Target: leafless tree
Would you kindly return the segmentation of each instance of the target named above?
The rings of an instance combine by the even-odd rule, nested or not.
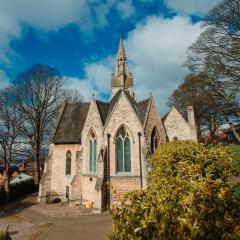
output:
[[[203,20],[203,31],[195,43],[189,48],[188,55],[188,59],[186,63],[190,70],[196,73],[203,72],[207,73],[209,84],[215,85],[216,94],[218,94],[220,98],[223,98],[230,103],[238,98],[239,103],[240,81],[240,4],[240,0],[221,0],[217,6],[210,10]],[[235,104],[233,109],[237,115],[240,115],[240,105]]]
[[[18,111],[16,102],[15,93],[15,89],[12,87],[8,87],[0,92],[0,143],[3,151],[4,167],[5,186],[6,198],[7,202],[9,200],[10,190],[10,165],[14,156],[15,152],[18,147],[17,140],[20,136],[20,131],[16,124],[21,124],[22,118]]]
[[[216,94],[216,90],[213,85],[209,84],[207,77],[204,73],[196,75],[191,74],[186,77],[184,81],[172,94],[169,99],[168,105],[170,106],[175,105],[182,114],[186,116],[187,114],[186,110],[189,105],[193,106],[195,110],[196,121],[198,128],[198,134],[200,138],[203,132],[209,131],[213,140],[220,125],[227,121],[228,117],[231,113],[229,111],[234,103],[229,103],[220,97]]]
[[[17,125],[26,144],[29,144],[32,150],[32,154],[34,165],[34,176],[35,184],[38,185],[40,180],[40,154],[42,146],[48,142],[53,123],[60,105],[64,98],[63,80],[57,70],[45,65],[38,64],[33,66],[32,68],[25,72],[20,74],[13,83],[16,90],[16,94],[18,110],[25,120],[22,123]]]
[[[64,95],[64,97],[66,102],[71,103],[77,103],[82,101],[83,99],[82,95],[81,94],[78,90],[74,89],[65,89],[64,92],[65,97]]]

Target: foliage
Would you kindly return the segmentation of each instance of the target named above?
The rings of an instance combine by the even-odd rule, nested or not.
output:
[[[2,188],[0,188],[0,204],[5,203],[6,195],[5,194],[5,190]]]
[[[17,198],[20,197],[24,196],[35,191],[35,187],[34,180],[32,179],[30,179],[28,180],[13,184],[11,186],[10,196],[12,200]]]
[[[8,231],[8,227],[5,231],[1,231],[0,234],[0,240],[11,240],[12,238],[11,239],[10,235]]]
[[[28,194],[35,192],[36,188],[33,179],[30,179],[28,180],[13,184],[10,184],[10,201],[14,200],[17,198],[25,196]],[[6,198],[6,194],[3,188],[1,189],[0,190],[0,204],[5,203]]]
[[[240,199],[233,198],[231,189],[227,182],[228,178],[232,172],[232,164],[228,148],[218,147],[208,147],[188,141],[176,141],[160,145],[151,160],[152,168],[149,180],[149,185],[146,190],[139,191],[135,191],[125,196],[122,207],[112,210],[113,224],[113,233],[107,237],[113,240],[141,240],[162,239],[166,240],[171,239],[192,240],[196,239],[200,240],[225,239],[240,239],[239,231],[240,217],[239,213]]]
[[[240,146],[238,145],[232,145],[231,147],[232,151],[232,155],[234,170],[236,175],[240,175]]]

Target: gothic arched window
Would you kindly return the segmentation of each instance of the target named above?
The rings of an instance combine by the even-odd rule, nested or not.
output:
[[[117,166],[116,168],[117,172],[131,172],[131,145],[130,140],[128,134],[123,127],[119,130],[116,141],[116,150]]]
[[[89,144],[89,172],[91,172],[95,173],[96,171],[96,139],[95,134],[91,131],[90,135]]]
[[[154,153],[158,145],[158,133],[156,127],[154,127],[151,134],[151,153]]]
[[[71,175],[71,159],[72,155],[70,150],[68,150],[66,154],[66,163],[65,174],[67,175]]]

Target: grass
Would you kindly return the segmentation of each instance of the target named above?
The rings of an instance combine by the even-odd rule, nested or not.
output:
[[[232,156],[234,168],[234,173],[236,177],[235,176],[235,181],[239,182],[240,174],[240,145],[233,145],[232,147],[231,145],[232,152]],[[240,196],[240,187],[239,183],[234,183],[232,187],[233,196],[237,198],[239,198]]]
[[[234,167],[236,174],[236,175],[240,175],[240,145],[234,145],[231,147],[233,152],[232,151],[232,156]]]

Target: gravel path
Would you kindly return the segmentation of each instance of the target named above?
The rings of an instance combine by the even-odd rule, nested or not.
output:
[[[103,239],[106,234],[110,232],[111,228],[111,220],[108,214],[92,214],[92,210],[87,209],[83,206],[70,206],[66,204],[39,204],[37,201],[37,194],[22,199],[4,206],[0,206],[0,231],[5,230],[8,226],[12,240],[23,240],[62,239],[86,239],[83,237],[87,235],[87,239]],[[91,223],[94,223],[95,227],[99,229],[97,232],[93,230]],[[64,224],[68,227],[64,229],[64,234],[61,234]],[[84,228],[79,228],[79,226],[84,226]]]

